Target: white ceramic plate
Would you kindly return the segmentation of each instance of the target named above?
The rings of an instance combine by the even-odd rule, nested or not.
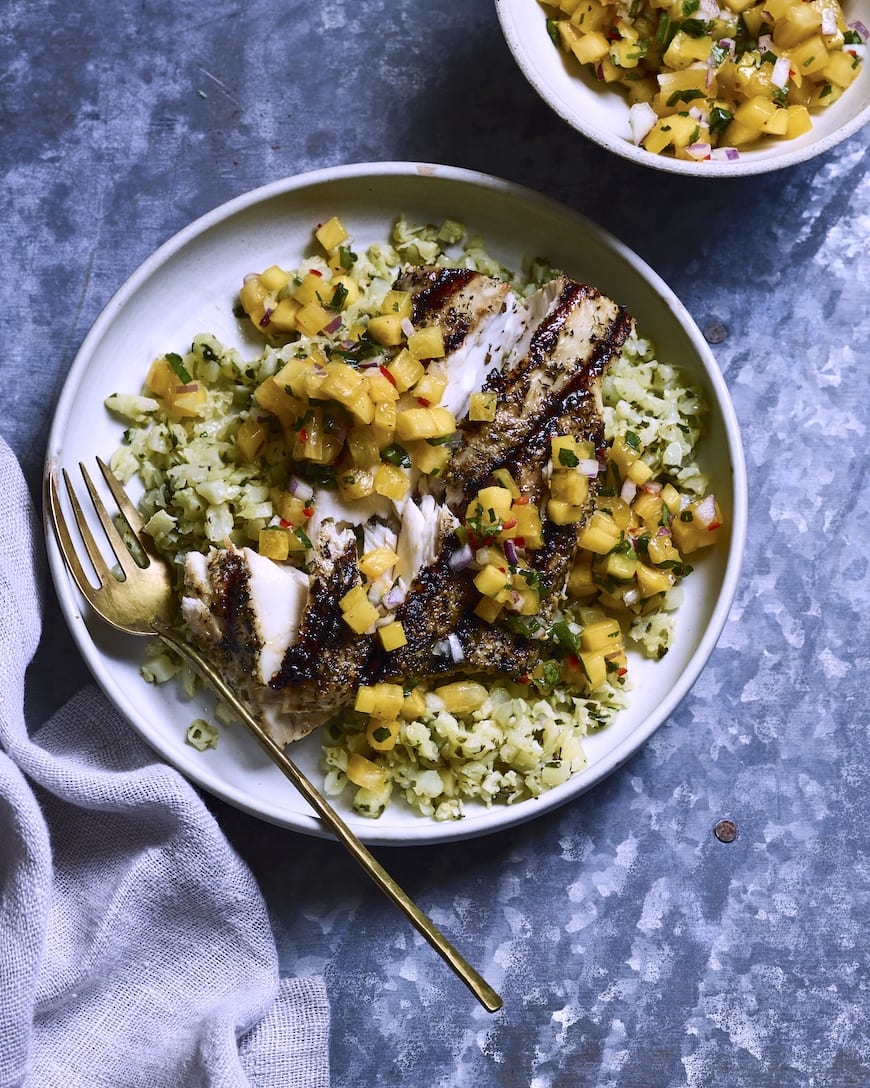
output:
[[[351,231],[356,248],[386,238],[396,216],[403,212],[413,221],[436,222],[454,216],[482,234],[490,251],[508,265],[518,265],[524,255],[544,255],[572,276],[591,283],[626,305],[643,332],[658,343],[660,355],[684,368],[705,391],[713,410],[703,453],[728,523],[727,535],[715,552],[704,556],[687,582],[676,645],[661,663],[631,662],[636,689],[630,707],[611,728],[587,740],[588,769],[539,799],[489,810],[469,806],[462,821],[437,824],[394,805],[377,822],[346,814],[359,836],[370,843],[419,844],[483,834],[538,816],[586,790],[626,760],[671,713],[694,682],[714,646],[734,595],[743,546],[746,516],[745,472],[738,430],[726,387],[702,336],[675,295],[636,255],[581,217],[529,191],[488,176],[435,165],[390,163],[341,167],[284,180],[241,197],[204,216],[161,247],[113,297],[82,344],[59,401],[48,447],[49,463],[71,466],[114,451],[122,430],[103,408],[104,398],[114,390],[137,391],[152,358],[169,350],[183,352],[196,332],[209,331],[254,357],[260,349],[232,314],[243,275],[275,263],[294,268],[310,246],[314,226],[337,213]],[[48,534],[50,562],[62,609],[79,648],[104,691],[154,749],[200,786],[237,807],[269,821],[315,835],[324,831],[292,788],[243,729],[222,728],[218,748],[200,753],[185,743],[185,730],[195,716],[210,716],[207,696],[189,702],[173,685],[147,686],[139,675],[144,640],[118,635],[86,609],[64,568],[53,538]],[[295,745],[292,753],[315,781],[321,780],[318,737],[314,735]]]
[[[497,13],[506,42],[524,76],[549,106],[570,125],[593,141],[634,162],[673,173],[710,178],[732,177],[761,173],[793,165],[827,151],[856,132],[870,120],[870,63],[865,63],[855,82],[831,107],[813,112],[813,129],[794,140],[772,140],[756,148],[741,151],[739,160],[694,162],[648,152],[632,143],[628,117],[628,105],[620,90],[599,83],[554,45],[547,32],[545,10],[537,0],[495,0]],[[870,0],[840,0],[849,23],[858,20],[870,28]]]

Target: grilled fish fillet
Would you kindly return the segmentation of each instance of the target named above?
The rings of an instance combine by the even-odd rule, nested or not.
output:
[[[348,505],[332,491],[321,491],[308,530],[313,542],[307,572],[262,558],[248,549],[212,549],[208,556],[188,555],[183,613],[194,640],[212,655],[261,712],[272,734],[283,743],[303,736],[353,701],[357,686],[384,680],[440,678],[454,673],[493,674],[517,679],[532,671],[541,658],[542,643],[480,620],[472,612],[479,598],[457,531],[470,501],[498,468],[507,468],[524,492],[545,511],[548,492],[551,435],[572,434],[604,450],[600,387],[604,370],[631,330],[631,319],[620,306],[591,288],[561,276],[524,300],[503,282],[469,270],[425,267],[406,270],[394,286],[412,293],[414,325],[438,324],[444,335],[446,355],[429,363],[428,372],[448,380],[442,404],[460,420],[459,438],[441,484],[416,480],[417,491],[400,505],[378,498]],[[407,637],[406,646],[386,653],[373,631],[356,636],[343,620],[339,600],[363,580],[358,565],[361,552],[384,543],[400,555],[382,604],[386,620],[399,619]],[[583,522],[558,527],[545,519],[543,547],[527,552],[526,559],[537,573],[544,622],[561,602]],[[493,422],[471,422],[466,418],[472,393],[494,392],[498,401]],[[366,585],[371,600],[385,587]]]

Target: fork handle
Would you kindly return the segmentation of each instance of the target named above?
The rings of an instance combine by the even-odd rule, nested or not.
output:
[[[420,933],[468,987],[488,1012],[494,1012],[503,1006],[502,999],[478,972],[466,960],[367,849],[341,817],[299,768],[272,738],[207,659],[192,647],[164,621],[155,618],[152,622],[155,633],[189,663],[239,717],[269,756],[385,895],[401,910]]]

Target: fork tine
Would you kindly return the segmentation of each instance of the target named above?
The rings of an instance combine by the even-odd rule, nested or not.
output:
[[[79,467],[98,517],[107,539],[118,562],[127,578],[133,576],[138,568],[127,546],[117,529],[102,500],[84,464],[80,462]],[[115,577],[106,566],[105,571],[109,577]],[[94,562],[94,555],[90,556]]]
[[[140,539],[140,545],[145,549],[141,542],[141,537],[144,527],[142,519],[136,507],[132,502],[118,479],[109,467],[100,457],[96,457],[97,463],[119,509],[133,533]]]
[[[48,484],[49,499],[51,518],[60,549],[71,573],[79,589],[85,598],[92,603],[96,591],[87,578],[70,535],[66,520],[61,509],[56,473],[52,472],[49,477]],[[65,481],[74,506],[78,503],[71,489],[69,481],[64,470]]]
[[[105,584],[112,574],[102,555],[90,529],[77,495],[66,469],[62,469],[63,476],[76,524],[88,555],[101,584]]]

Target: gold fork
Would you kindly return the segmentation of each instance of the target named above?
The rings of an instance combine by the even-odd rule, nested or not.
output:
[[[100,458],[96,460],[120,513],[141,551],[142,566],[136,559],[116,526],[83,463],[78,464],[94,508],[120,569],[121,577],[110,569],[94,538],[66,470],[62,472],[74,519],[100,585],[96,589],[87,578],[71,538],[61,505],[55,468],[47,473],[47,509],[62,556],[82,595],[101,618],[122,632],[159,637],[195,669],[246,726],[274,762],[385,895],[405,914],[412,924],[464,982],[488,1011],[495,1012],[502,1006],[502,999],[441,933],[364,846],[351,829],[280,746],[269,736],[264,727],[204,656],[191,646],[169,625],[176,608],[170,569],[149,545],[139,513],[108,466]]]

